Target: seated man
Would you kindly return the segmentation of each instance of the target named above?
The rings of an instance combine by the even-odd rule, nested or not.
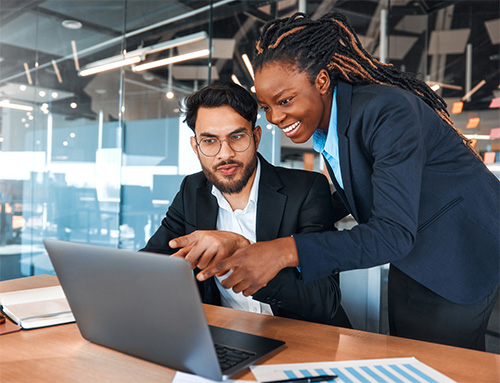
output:
[[[255,125],[257,117],[257,104],[252,95],[240,86],[231,83],[208,86],[190,95],[186,101],[186,122],[196,135],[191,138],[191,145],[199,160],[203,171],[186,177],[159,228],[147,243],[144,251],[169,254],[186,258],[197,271],[206,267],[211,260],[231,255],[237,249],[258,241],[265,241],[295,234],[313,231],[332,230],[332,207],[328,182],[322,174],[300,170],[294,170],[272,166],[257,152],[262,132],[260,127]],[[352,327],[340,303],[341,297],[337,274],[305,285],[297,268],[285,268],[272,280],[250,298],[223,288],[219,282],[229,275],[215,277],[198,284],[203,302],[238,309],[346,327]]]

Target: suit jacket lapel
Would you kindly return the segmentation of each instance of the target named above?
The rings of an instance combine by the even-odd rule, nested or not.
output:
[[[211,191],[212,185],[207,181],[203,186],[197,189],[196,204],[196,225],[199,230],[216,230],[216,226],[218,213],[218,206],[216,198],[212,195]]]
[[[258,153],[261,165],[261,171],[258,200],[257,203],[256,228],[256,235],[257,241],[263,241],[276,239],[279,235],[279,231],[286,203],[287,196],[279,192],[283,186],[274,168]]]
[[[347,135],[347,129],[350,123],[351,109],[352,86],[339,80],[337,92],[337,129],[339,149],[340,164],[342,176],[342,180],[344,185],[344,194],[349,206],[351,213],[359,223],[357,210],[352,189],[351,170],[349,147],[349,139]]]

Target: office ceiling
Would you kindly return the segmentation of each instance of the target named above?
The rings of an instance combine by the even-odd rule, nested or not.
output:
[[[90,89],[106,91],[98,88],[105,85],[93,76],[78,77],[71,42],[75,41],[81,67],[91,62],[119,54],[122,46],[129,51],[200,31],[213,32],[214,46],[211,80],[222,79],[229,80],[231,74],[236,73],[244,85],[250,87],[252,81],[241,59],[241,53],[252,54],[259,28],[268,20],[290,14],[297,9],[297,0],[266,1],[254,0],[213,0],[214,8],[209,10],[210,1],[184,0],[127,0],[74,1],[46,0],[0,0],[0,99],[7,97],[21,102],[26,101],[41,105],[45,101],[33,92],[19,93],[16,88],[20,85],[29,85],[28,72],[34,89],[59,92],[60,98],[52,101],[53,111],[71,117],[97,118],[92,106]],[[500,76],[499,72],[500,62],[499,43],[500,37],[499,4],[497,0],[475,1],[453,1],[393,0],[388,2],[372,0],[307,0],[307,12],[312,15],[318,15],[334,8],[346,14],[370,52],[379,55],[379,10],[389,4],[389,61],[395,65],[422,77],[426,73],[426,79],[443,84],[442,95],[450,99],[463,97],[466,88],[465,55],[467,44],[472,44],[472,70],[470,78],[472,88],[484,79],[484,84],[463,108],[473,110],[487,109],[492,98],[499,92]],[[207,59],[175,65],[172,73],[175,86],[188,92],[208,79]],[[129,82],[149,84],[153,88],[163,88],[168,78],[168,69],[163,67],[139,74],[127,70]],[[68,101],[73,99],[89,107],[75,110],[68,107]],[[154,53],[154,59],[167,57],[168,51]],[[208,22],[211,13],[214,20],[213,25]],[[127,37],[126,42],[121,37],[124,33]],[[80,23],[81,27],[73,30]]]

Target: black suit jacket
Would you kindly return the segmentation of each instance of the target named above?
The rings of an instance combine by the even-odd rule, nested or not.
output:
[[[476,303],[492,292],[499,284],[500,234],[500,182],[464,144],[461,137],[418,97],[400,88],[378,84],[354,86],[339,81],[337,92],[337,122],[340,164],[344,189],[339,191],[339,197],[359,224],[351,230],[294,236],[305,281],[323,277],[336,269],[341,271],[369,267],[389,262],[420,283],[450,301],[461,304]]]
[[[256,241],[265,241],[300,233],[333,230],[332,206],[328,181],[322,174],[300,170],[294,170],[272,166],[259,155],[261,171],[258,193],[256,223]],[[264,287],[254,294],[253,299],[270,304],[275,315],[341,326],[350,327],[350,323],[340,305],[341,296],[338,281],[338,274],[334,273],[311,283],[305,284],[296,268],[285,268]],[[216,230],[218,207],[216,199],[211,192],[212,186],[202,172],[187,176],[183,181],[180,189],[156,233],[152,236],[143,251],[171,254],[177,251],[168,246],[169,240],[199,230]],[[214,279],[198,283],[203,303],[220,304],[220,295]]]

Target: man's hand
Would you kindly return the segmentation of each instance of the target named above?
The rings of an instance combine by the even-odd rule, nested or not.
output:
[[[168,245],[172,248],[182,248],[171,256],[184,258],[190,262],[193,269],[197,267],[204,270],[211,262],[216,262],[228,257],[238,250],[250,245],[250,241],[238,234],[225,231],[205,231],[199,230],[190,234],[171,240]]]
[[[236,251],[232,256],[219,260],[215,260],[210,265],[197,275],[197,279],[201,281],[205,280],[215,275],[220,276],[225,274],[230,270],[234,271],[221,283],[224,288],[232,288],[235,293],[241,292],[246,296],[250,296],[263,287],[282,269],[286,267],[300,266],[295,242],[292,237],[287,237],[265,242],[259,242]]]

